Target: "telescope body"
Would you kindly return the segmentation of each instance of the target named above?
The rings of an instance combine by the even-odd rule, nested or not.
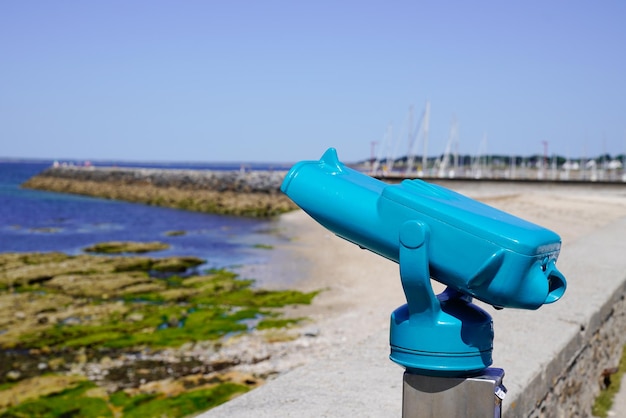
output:
[[[559,299],[565,291],[566,281],[555,265],[561,246],[560,237],[554,232],[437,185],[418,180],[406,180],[398,184],[387,184],[348,167],[339,161],[335,150],[331,147],[319,161],[301,161],[291,168],[280,189],[314,219],[338,236],[400,264],[400,236],[410,234],[416,221],[421,225],[428,236],[428,266],[430,277],[458,291],[499,308],[504,307],[534,309]]]

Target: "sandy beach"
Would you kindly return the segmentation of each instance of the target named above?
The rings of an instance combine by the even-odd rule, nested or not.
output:
[[[316,359],[339,355],[345,344],[354,345],[383,330],[388,330],[390,313],[405,302],[399,278],[398,265],[344,240],[327,231],[302,211],[281,215],[275,230],[289,238],[289,242],[276,250],[270,263],[244,271],[252,277],[258,277],[261,284],[265,286],[264,278],[272,277],[271,285],[279,287],[286,286],[306,291],[323,289],[311,305],[294,309],[290,314],[309,317],[311,321],[304,327],[303,336],[272,362],[279,372]],[[626,187],[618,187],[490,183],[448,183],[446,187],[554,231],[561,236],[563,244],[561,254],[567,252],[568,245],[616,219],[626,216]],[[247,371],[254,372],[264,365],[245,366]],[[433,282],[436,293],[444,289],[439,283]]]

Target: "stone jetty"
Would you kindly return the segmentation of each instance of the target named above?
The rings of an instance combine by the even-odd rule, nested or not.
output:
[[[49,168],[25,182],[22,187],[34,189],[83,195],[111,199],[210,213],[257,217],[271,217],[297,208],[290,199],[280,192],[280,185],[286,173],[282,171],[225,171],[104,167],[59,166]]]

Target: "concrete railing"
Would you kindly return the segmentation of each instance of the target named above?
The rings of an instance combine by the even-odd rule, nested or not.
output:
[[[535,312],[503,312],[494,314],[496,333],[503,332],[500,337],[496,336],[496,358],[508,372],[508,385],[514,390],[506,400],[506,417],[589,417],[593,403],[601,388],[602,375],[605,370],[618,365],[626,339],[626,304],[624,300],[626,293],[626,217],[615,222],[575,242],[563,249],[559,262],[560,269],[568,279],[568,289],[564,298],[555,304]],[[503,322],[508,330],[501,332]]]

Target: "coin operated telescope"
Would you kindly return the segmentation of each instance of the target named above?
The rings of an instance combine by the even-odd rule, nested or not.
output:
[[[562,243],[556,233],[439,186],[419,180],[405,180],[399,184],[390,185],[349,168],[339,161],[335,149],[329,148],[319,161],[302,161],[291,167],[280,189],[320,224],[345,239],[399,264],[401,280],[407,303],[392,312],[390,330],[391,360],[405,368],[403,416],[469,416],[500,416],[500,402],[505,391],[502,381],[504,371],[492,368],[493,324],[489,314],[471,302],[473,297],[497,308],[535,309],[558,300],[565,293],[566,281],[555,265]],[[444,292],[435,296],[430,282],[432,278],[447,286]],[[485,388],[490,395],[483,397],[470,396]],[[459,398],[469,399],[470,405],[459,405]],[[443,388],[437,394],[433,387]]]

